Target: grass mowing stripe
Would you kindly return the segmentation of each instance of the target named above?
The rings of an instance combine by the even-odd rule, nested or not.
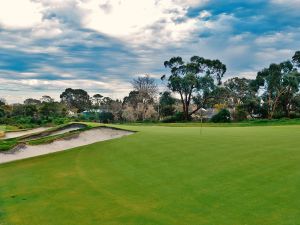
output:
[[[76,148],[72,150],[36,158],[0,165],[0,198],[1,206],[0,223],[17,225],[38,224],[48,225],[102,224],[219,224],[225,225],[240,224],[263,224],[268,225],[287,224],[297,224],[300,220],[300,171],[299,126],[265,127],[204,128],[200,136],[199,127],[123,126],[117,126],[126,129],[133,129],[140,132],[130,136]]]

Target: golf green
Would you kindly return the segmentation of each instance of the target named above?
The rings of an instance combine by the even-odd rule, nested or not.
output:
[[[118,127],[140,131],[132,135],[117,139],[98,143],[58,153],[0,165],[0,225],[100,225],[125,224],[150,225],[168,224],[197,225],[252,225],[256,224],[271,225],[283,225],[300,224],[300,126],[239,127],[204,127],[201,133],[200,127],[129,126]]]

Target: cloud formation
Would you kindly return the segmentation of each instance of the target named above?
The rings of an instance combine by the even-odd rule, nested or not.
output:
[[[44,94],[52,95],[57,98],[60,92],[67,87],[78,88],[84,88],[92,93],[98,92],[102,94],[120,98],[124,96],[130,89],[130,80],[135,76],[146,73],[157,77],[166,72],[161,63],[173,56],[182,56],[186,59],[194,55],[198,55],[223,61],[228,67],[227,77],[236,76],[242,76],[253,77],[257,71],[272,62],[278,62],[290,58],[300,45],[300,16],[298,12],[300,8],[299,1],[295,0],[252,0],[248,1],[236,0],[225,1],[213,0],[70,0],[9,0],[11,1],[0,1],[0,96],[6,98],[11,102],[22,101],[25,96],[38,97]]]

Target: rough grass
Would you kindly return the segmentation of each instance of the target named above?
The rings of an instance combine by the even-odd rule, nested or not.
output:
[[[50,136],[45,137],[37,139],[31,140],[27,142],[26,143],[26,144],[33,145],[37,145],[50,143],[60,139],[71,137],[75,135],[80,133],[82,131],[72,131],[74,132],[69,132],[62,134]]]
[[[279,225],[299,224],[300,218],[300,138],[300,126],[217,128],[204,128],[201,135],[199,127],[120,126],[125,129],[139,130],[138,133],[118,139],[97,143],[67,151],[7,164],[0,165],[0,224],[7,225],[63,225],[136,224],[140,225],[181,224],[216,224],[229,225],[250,224]]]

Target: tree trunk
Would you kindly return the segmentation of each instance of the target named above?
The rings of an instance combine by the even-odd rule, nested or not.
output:
[[[189,106],[187,102],[185,104],[185,113],[184,111],[185,120],[188,121],[189,119]]]

